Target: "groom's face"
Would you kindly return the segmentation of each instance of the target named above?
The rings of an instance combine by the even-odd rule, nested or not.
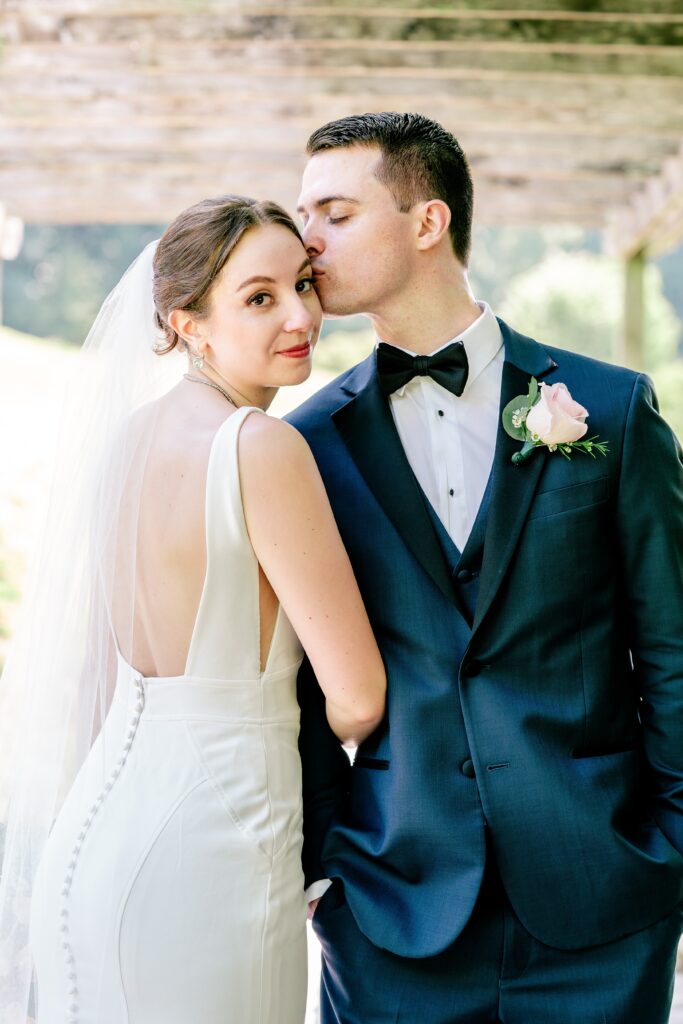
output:
[[[304,172],[298,210],[303,222],[303,237],[316,279],[316,287],[324,312],[340,316],[357,313],[380,314],[392,300],[401,295],[412,270],[415,251],[415,220],[411,213],[400,213],[392,193],[374,175],[382,154],[377,146],[352,146],[324,151],[311,157]]]

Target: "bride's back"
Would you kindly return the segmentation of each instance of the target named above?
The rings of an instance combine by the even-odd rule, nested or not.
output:
[[[119,545],[117,569],[125,564],[129,567],[120,577],[131,576],[132,587],[118,587],[114,610],[114,628],[125,659],[146,677],[183,675],[206,573],[206,482],[211,444],[223,421],[235,412],[219,403],[201,401],[202,395],[185,395],[177,388],[143,412],[142,433],[150,433],[139,450],[145,466],[138,465],[130,475],[130,516],[123,517],[130,525],[137,515],[137,528],[121,532],[126,544],[135,544],[134,558]],[[274,625],[277,602],[271,587],[262,575],[261,590],[262,647],[266,647]],[[229,564],[222,569],[229,576]]]

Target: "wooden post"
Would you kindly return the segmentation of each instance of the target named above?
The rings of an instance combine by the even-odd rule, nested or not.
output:
[[[644,365],[644,311],[645,305],[644,288],[645,256],[642,250],[627,258],[625,265],[623,319],[621,339],[617,361],[631,368],[642,370]]]

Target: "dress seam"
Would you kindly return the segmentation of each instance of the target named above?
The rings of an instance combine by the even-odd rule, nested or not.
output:
[[[188,722],[185,722],[185,731],[198,763],[204,771],[206,780],[213,790],[219,802],[237,830],[250,845],[255,848],[267,861],[271,867],[273,858],[263,846],[256,836],[241,819],[226,797],[206,762],[196,739],[193,735]]]
[[[206,783],[208,779],[204,777],[193,782],[189,788],[184,791],[171,807],[164,818],[159,824],[131,873],[130,879],[121,902],[117,923],[118,940],[117,944],[118,956],[119,980],[123,999],[126,1006],[126,1013],[128,1017],[128,1002],[123,974],[122,955],[121,945],[122,941],[123,921],[128,904],[137,878],[158,839],[169,823],[179,808],[192,793]]]

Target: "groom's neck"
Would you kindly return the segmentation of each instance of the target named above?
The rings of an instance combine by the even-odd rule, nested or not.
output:
[[[407,288],[402,288],[401,294],[388,299],[377,311],[367,311],[377,335],[382,341],[424,355],[428,355],[465,330],[481,315],[481,309],[476,303],[464,269],[460,268],[457,273],[438,273],[411,280]]]

